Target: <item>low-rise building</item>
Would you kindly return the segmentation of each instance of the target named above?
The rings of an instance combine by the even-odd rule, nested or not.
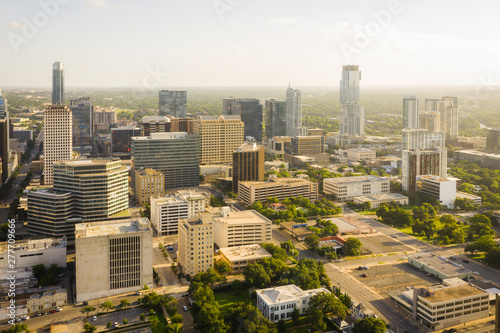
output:
[[[417,187],[418,191],[430,196],[438,198],[441,204],[446,206],[451,209],[454,207],[454,202],[456,198],[456,180],[451,178],[442,178],[438,176],[432,175],[418,175],[417,178]]]
[[[396,193],[384,193],[380,194],[368,195],[353,197],[353,201],[358,204],[362,204],[365,202],[370,202],[372,209],[378,208],[382,203],[389,203],[394,202],[400,205],[408,205],[409,201],[409,197]]]
[[[67,304],[67,293],[66,289],[58,289],[56,290],[48,291],[41,294],[32,294],[27,301],[27,308],[29,314],[34,314],[38,312],[45,312],[50,309],[63,306]]]
[[[364,148],[354,148],[352,149],[348,149],[347,152],[347,157],[349,162],[357,162],[362,161],[371,160],[376,158],[376,152],[373,150],[368,149]]]
[[[277,154],[275,155],[283,156],[285,153],[285,149],[289,149],[291,145],[291,137],[287,136],[276,136],[268,140],[268,152],[272,154]]]
[[[305,179],[295,178],[282,178],[272,177],[267,181],[243,181],[238,183],[238,201],[248,206],[252,205],[254,201],[258,201],[265,203],[269,197],[275,197],[280,200],[291,197],[297,197],[301,196],[315,202],[318,197],[318,184]]]
[[[204,272],[213,267],[214,239],[214,231],[210,213],[202,213],[199,218],[189,219],[183,219],[179,221],[178,256],[178,263],[182,273],[186,275],[194,276],[201,272]]]
[[[264,317],[274,323],[275,323],[282,319],[287,320],[291,319],[294,309],[298,309],[301,315],[307,311],[311,297],[323,292],[324,293],[330,293],[327,289],[323,288],[304,290],[293,284],[276,287],[256,290],[257,300],[257,307]]]
[[[472,276],[472,272],[460,264],[452,260],[436,255],[432,253],[419,253],[408,256],[408,262],[409,264],[443,280],[452,278],[456,277],[462,279],[469,278]]]
[[[25,241],[18,240],[13,248],[7,242],[0,244],[0,250],[2,254],[0,257],[0,270],[5,271],[9,270],[9,264],[14,260],[16,268],[28,267],[32,267],[38,264],[43,264],[47,267],[50,267],[50,265],[55,264],[60,267],[66,267],[66,254],[67,244],[65,238],[57,239],[48,238],[46,239],[33,239]]]
[[[459,191],[457,191],[456,194],[456,198],[464,199],[468,199],[473,201],[479,205],[481,205],[482,199],[480,196],[475,195]]]
[[[133,181],[134,191],[134,195],[140,206],[144,203],[150,203],[151,196],[161,196],[165,194],[165,179],[164,175],[161,171],[150,169],[138,168],[140,169],[133,169],[134,174]]]
[[[231,269],[231,274],[241,274],[246,266],[250,264],[254,263],[261,259],[266,258],[271,258],[272,256],[269,252],[264,249],[261,245],[257,244],[250,245],[224,248],[220,248],[220,253],[221,259],[225,261],[230,265]]]
[[[339,199],[344,200],[348,200],[358,196],[380,194],[390,192],[390,180],[382,177],[369,175],[367,176],[341,177],[337,178],[325,178],[323,181],[323,186],[325,194],[334,194]]]
[[[229,207],[223,207],[221,211],[221,216],[213,216],[214,239],[215,243],[221,248],[258,244],[272,241],[272,221],[262,215],[254,210],[247,210],[235,212],[231,212]]]

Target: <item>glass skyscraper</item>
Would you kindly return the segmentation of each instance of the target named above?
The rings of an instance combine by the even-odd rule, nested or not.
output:
[[[364,108],[359,105],[359,98],[360,96],[359,91],[361,76],[358,65],[344,65],[342,72],[342,78],[340,82],[340,95],[341,111],[339,129],[339,134],[342,136],[364,136]]]
[[[245,139],[250,136],[254,138],[258,142],[262,142],[262,135],[263,106],[258,99],[239,99],[233,100],[230,98],[228,99],[224,99],[223,104],[224,109],[223,111],[225,115],[238,115],[244,123],[245,134]]]
[[[265,133],[267,138],[270,139],[277,136],[286,136],[287,118],[287,105],[286,101],[280,101],[275,99],[265,100]]]
[[[159,115],[165,115],[177,117],[179,118],[187,116],[187,91],[178,91],[160,90],[159,93]]]
[[[75,99],[69,99],[69,106],[72,112],[73,124],[73,149],[79,151],[82,155],[86,152],[92,152],[93,140],[92,142],[93,130],[93,106],[89,96]]]
[[[405,96],[403,100],[403,129],[406,128],[415,129],[419,128],[419,119],[418,98],[415,96]]]
[[[291,137],[299,135],[307,135],[302,128],[302,110],[301,95],[301,91],[297,89],[293,89],[289,86],[286,93],[286,136],[291,136]]]
[[[64,86],[64,68],[62,62],[56,62],[53,64],[52,79],[52,105],[65,105]]]

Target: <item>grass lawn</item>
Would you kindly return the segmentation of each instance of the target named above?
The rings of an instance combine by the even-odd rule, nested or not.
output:
[[[236,304],[240,302],[249,303],[253,301],[249,295],[248,289],[244,289],[239,292],[239,296],[233,292],[216,292],[214,295],[216,300],[219,304],[221,312],[223,313],[231,307],[236,306]]]
[[[411,227],[401,228],[396,228],[400,231],[404,233],[414,237],[422,241],[432,244],[439,245],[439,239],[437,235],[437,231],[441,229],[442,227],[441,223],[440,222],[438,218],[435,222],[436,226],[436,235],[435,233],[434,237],[429,240],[428,240],[426,236],[417,236],[413,234],[412,229]],[[466,225],[461,224],[463,225],[459,225],[460,229],[462,229],[466,234],[467,232],[469,227],[470,226]],[[459,244],[455,244],[451,243],[447,245],[457,245]]]
[[[485,253],[477,253],[473,254],[466,254],[467,257],[471,259],[482,263],[484,258],[485,258]]]

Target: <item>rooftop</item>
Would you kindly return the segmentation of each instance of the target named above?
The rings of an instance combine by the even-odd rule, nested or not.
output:
[[[478,288],[469,284],[465,284],[463,285],[437,288],[433,287],[428,288],[430,295],[423,297],[426,300],[431,303],[438,303],[455,300],[463,298],[466,298],[477,295],[483,295],[487,293]]]
[[[220,248],[220,252],[228,259],[232,262],[234,261],[249,260],[256,260],[268,257],[272,257],[270,253],[264,249],[261,245],[257,244],[252,244],[254,245],[250,245],[240,246],[234,247]]]
[[[449,179],[434,175],[421,175],[417,176],[417,179],[422,180],[434,182],[447,182],[456,181],[453,179]]]
[[[161,171],[149,168],[138,168],[140,169],[135,169],[136,174],[137,174],[140,176],[162,176],[163,174]]]
[[[398,193],[382,193],[380,194],[369,195],[359,196],[355,197],[356,200],[367,201],[374,202],[395,200],[408,199],[408,197]]]
[[[417,253],[419,254],[410,255],[409,258],[411,263],[411,260],[416,261],[421,264],[428,266],[445,275],[451,277],[460,274],[468,273],[469,270],[463,266],[453,261],[440,256],[435,255],[432,253]]]
[[[366,175],[364,176],[340,177],[336,178],[325,178],[324,181],[331,183],[346,183],[365,182],[379,182],[384,181],[388,182],[389,181],[387,178],[376,176],[370,175]]]
[[[134,232],[151,230],[148,219],[146,218],[134,218],[132,219],[120,220],[116,220],[101,222],[84,223],[76,224],[75,229],[75,234],[76,238],[80,238],[97,237],[113,235],[130,233]]]
[[[163,196],[159,196],[151,197],[151,201],[155,203],[157,205],[179,204],[186,204],[186,201],[178,195],[174,194],[170,194],[172,195]]]
[[[166,122],[170,122],[170,118],[163,116],[146,116],[141,119],[141,123],[152,122],[159,122],[163,121]]]
[[[258,151],[265,148],[263,147],[265,146],[260,146],[256,144],[244,144],[235,150],[235,152],[249,152]]]
[[[465,198],[473,200],[481,200],[481,197],[476,195],[471,194],[459,191],[456,192],[456,197],[459,198]]]
[[[144,136],[132,137],[131,139],[135,141],[139,141],[140,140],[144,141],[151,140],[157,140],[178,139],[187,139],[189,134],[185,132],[154,132],[156,133],[151,133],[150,136]]]
[[[309,184],[314,183],[308,180],[300,178],[273,178],[269,180],[271,181],[244,181],[238,182],[245,185],[246,186],[261,187],[272,186],[277,183],[280,184],[300,185],[305,184]]]
[[[323,292],[330,293],[329,291],[324,288],[313,289],[304,291],[299,287],[293,284],[287,285],[264,289],[256,290],[256,294],[260,294],[261,298],[265,300],[267,304],[273,304],[287,302],[291,302],[303,297],[310,296]]]
[[[214,216],[214,222],[216,221],[221,223],[230,224],[268,224],[272,225],[272,221],[268,219],[256,211],[254,210],[243,210],[245,211],[231,212],[225,216]]]

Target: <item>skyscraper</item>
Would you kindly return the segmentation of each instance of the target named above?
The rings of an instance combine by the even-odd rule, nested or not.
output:
[[[44,141],[43,149],[44,159],[44,184],[53,184],[53,163],[57,161],[71,160],[72,154],[72,129],[73,125],[72,120],[72,113],[67,106],[59,105],[49,105],[44,113],[43,121]]]
[[[290,136],[307,135],[302,128],[302,114],[301,91],[298,89],[293,89],[289,86],[286,92],[286,136]]]
[[[238,181],[263,181],[265,176],[264,169],[264,158],[265,146],[257,146],[257,144],[253,144],[251,145],[243,145],[234,151],[233,156],[233,180],[232,182],[233,192],[238,192]]]
[[[415,96],[405,96],[403,99],[403,128],[408,128],[412,129],[419,128],[419,119],[418,98]]]
[[[286,136],[287,118],[287,102],[274,99],[270,99],[265,101],[265,133],[268,140],[274,137],[279,136]]]
[[[403,143],[402,150],[410,150],[419,149],[423,150],[428,149],[434,149],[446,146],[445,145],[445,135],[441,132],[432,132],[425,129],[403,129],[402,141]]]
[[[262,131],[263,109],[262,105],[258,99],[236,99],[228,98],[223,101],[224,107],[225,109],[222,111],[227,115],[238,115],[244,123],[245,133],[245,137],[253,137],[256,141],[261,142],[262,140]]]
[[[56,62],[53,64],[52,77],[52,105],[65,105],[64,86],[64,68],[62,62]]]
[[[359,91],[361,76],[358,65],[343,65],[342,78],[340,82],[340,95],[341,111],[339,129],[339,134],[342,136],[364,136],[364,108],[359,105]]]
[[[4,97],[0,88],[0,119],[7,119],[9,118],[7,101]]]
[[[0,152],[0,156],[2,160],[2,174],[1,179],[3,184],[8,178],[8,171],[9,149],[9,141],[10,137],[9,128],[9,117],[7,101],[3,96],[0,89],[0,137],[1,141]]]
[[[82,98],[70,99],[69,102],[69,107],[72,111],[73,127],[73,149],[79,151],[83,155],[84,151],[84,147],[86,151],[92,152],[93,136],[93,106],[90,97],[80,97]]]
[[[187,91],[178,91],[160,90],[159,93],[159,115],[167,115],[177,117],[187,117]]]
[[[440,115],[438,112],[434,111],[420,111],[419,114],[419,128],[424,129],[426,129],[432,132],[441,132]]]
[[[221,114],[224,115],[232,115],[232,105],[235,101],[235,98],[229,97],[223,99],[223,109]]]
[[[442,131],[446,134],[447,138],[458,138],[458,97],[444,96],[441,100],[437,102],[437,110],[440,114],[441,131]]]

